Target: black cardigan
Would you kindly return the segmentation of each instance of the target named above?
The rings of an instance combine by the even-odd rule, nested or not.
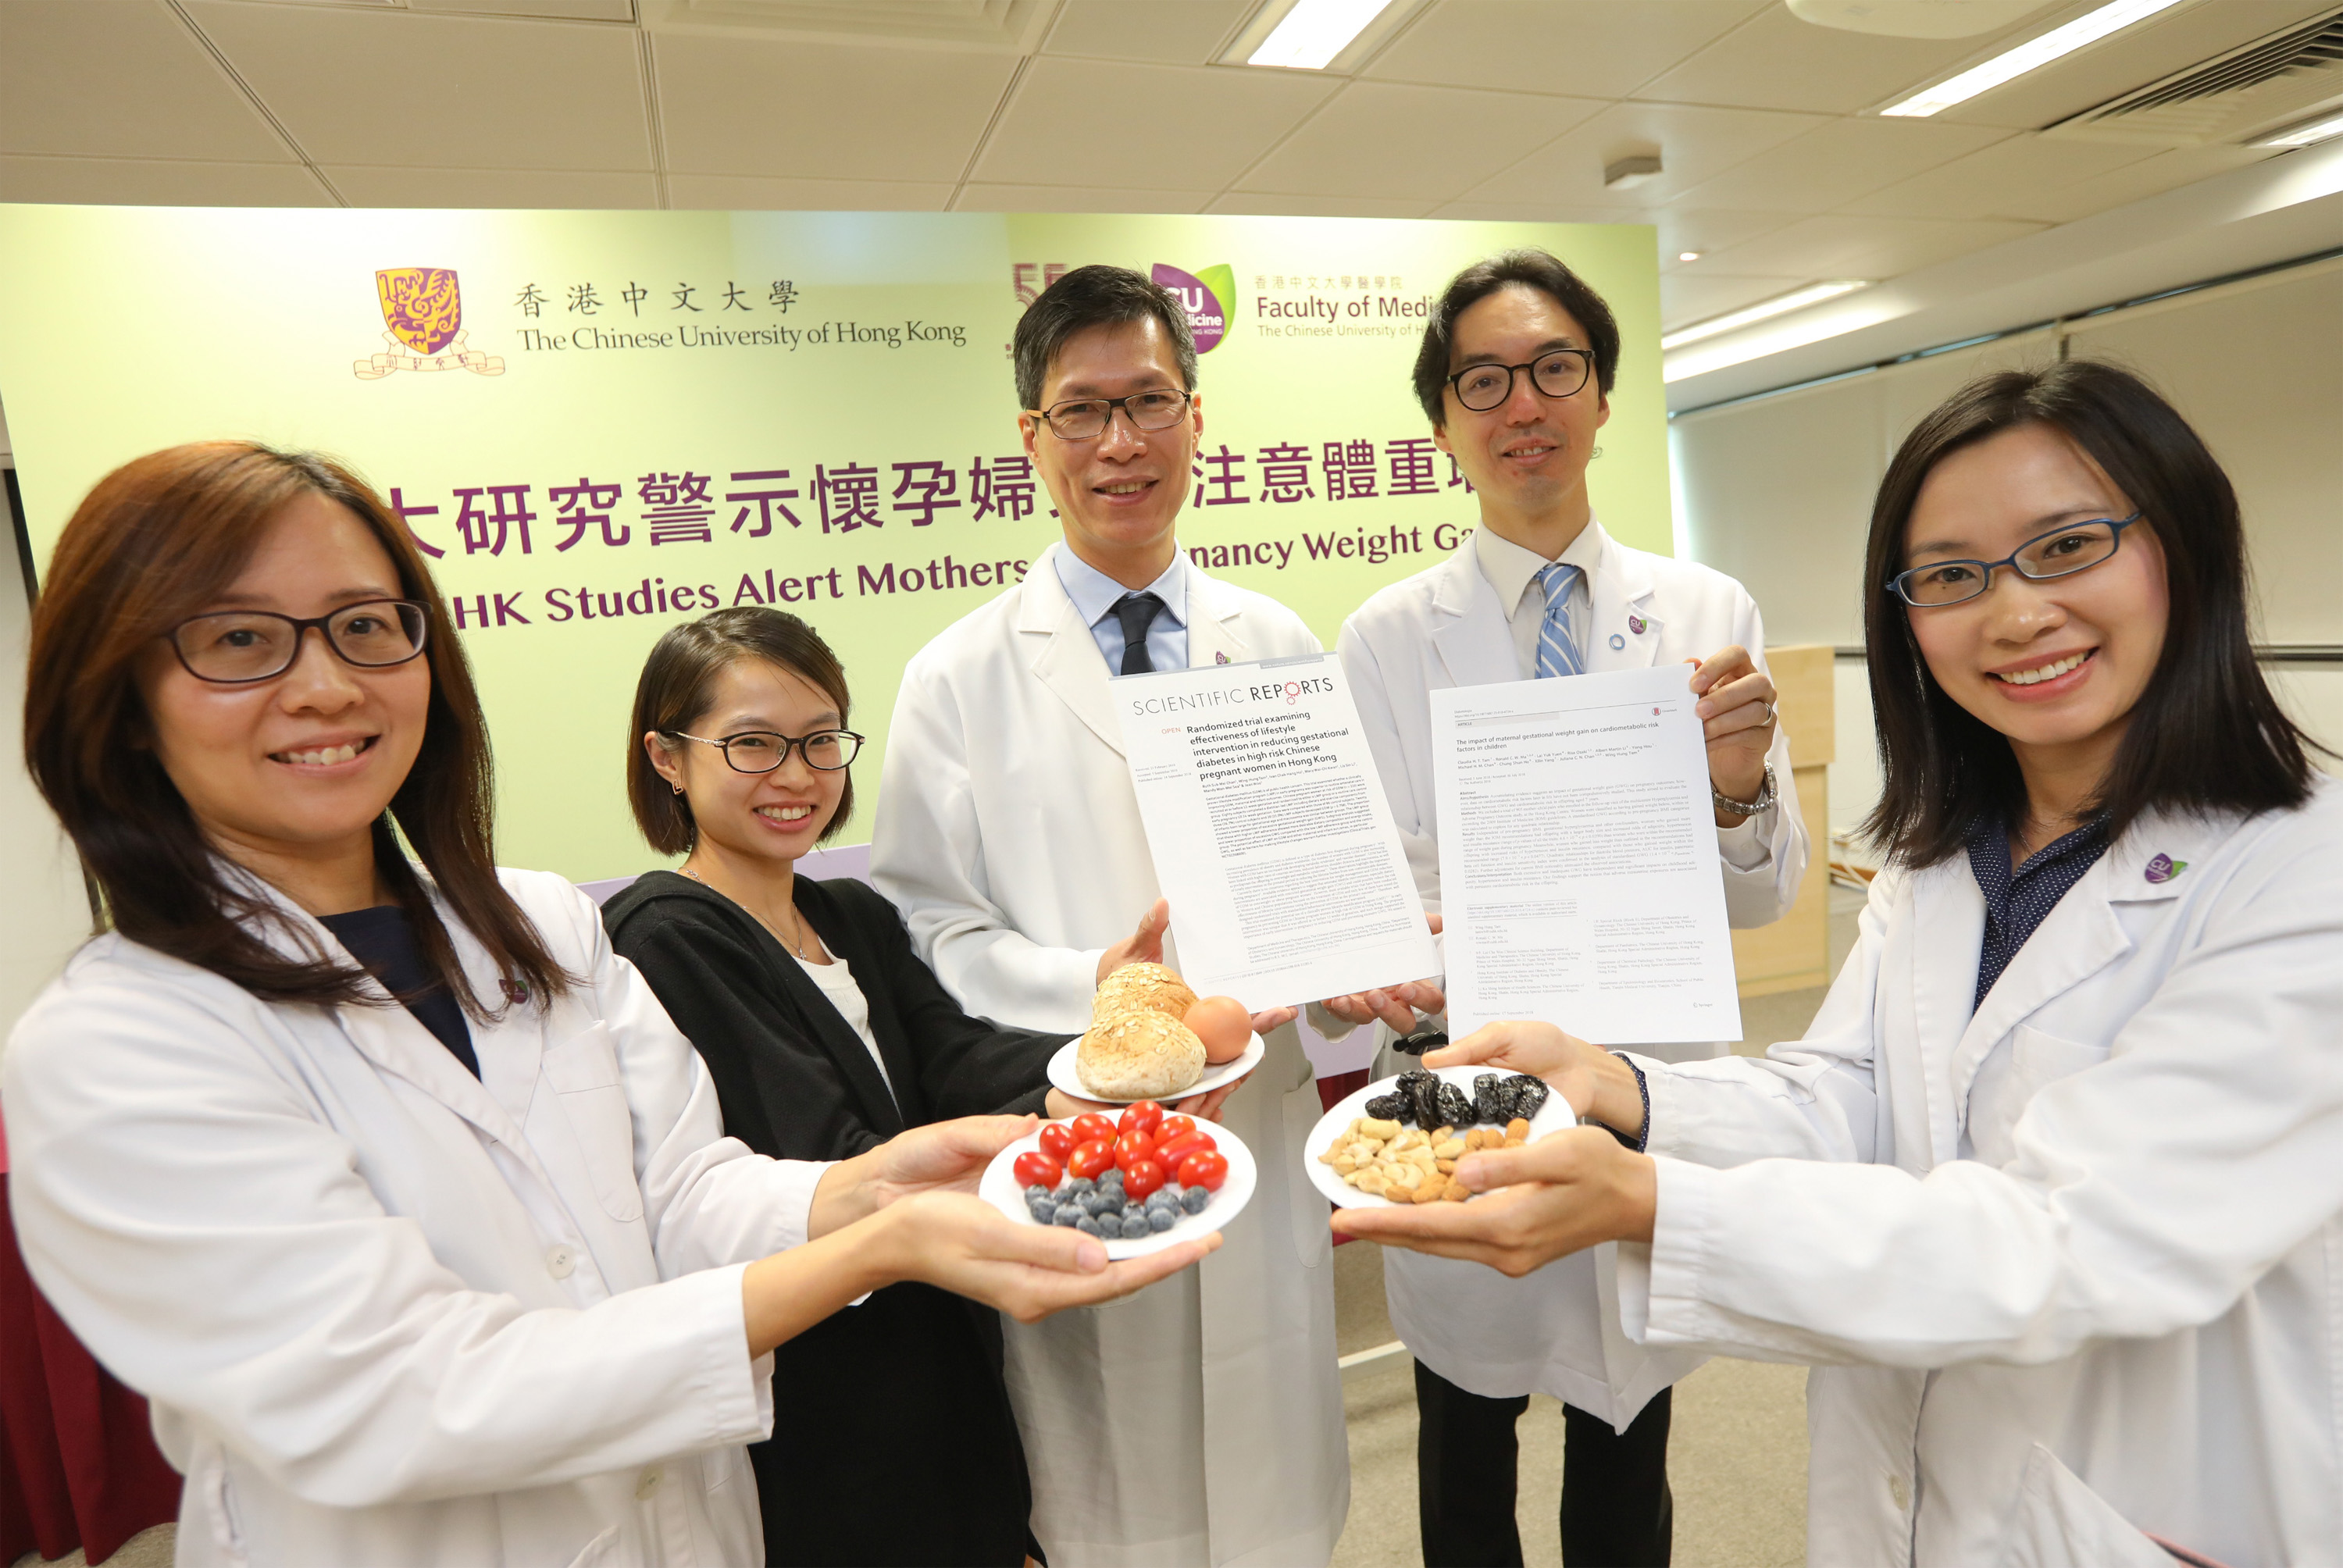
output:
[[[691,879],[655,870],[612,898],[603,914],[615,948],[641,970],[676,1023],[699,1049],[716,1081],[729,1133],[779,1159],[838,1160],[859,1154],[908,1127],[968,1113],[1044,1111],[1046,1061],[1071,1037],[1003,1029],[965,1013],[916,955],[896,909],[873,889],[852,879],[796,881],[795,904],[832,954],[846,959],[869,1006],[870,1030],[888,1068],[882,1080],[865,1044],[773,935],[738,904]]]
[[[680,875],[655,870],[611,899],[603,914],[616,951],[635,964],[711,1070],[728,1132],[774,1158],[835,1160],[860,1153],[910,1125],[975,1112],[1042,1111],[1045,1062],[1068,1037],[1001,1030],[963,1012],[914,953],[894,907],[861,882],[797,879],[795,904],[832,954],[846,959],[869,1006],[870,1029],[888,1067],[883,1081],[861,1039],[763,925],[724,896]],[[759,1483],[768,1564],[1019,1564],[1034,1547],[1027,1528],[1031,1495],[1021,1442],[1000,1377],[1000,1325],[994,1313],[923,1283],[888,1286],[785,1343],[775,1352],[775,1436],[749,1449]]]

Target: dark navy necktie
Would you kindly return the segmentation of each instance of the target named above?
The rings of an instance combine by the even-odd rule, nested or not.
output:
[[[1146,640],[1148,628],[1158,612],[1163,608],[1163,600],[1151,593],[1127,594],[1116,603],[1112,611],[1121,625],[1125,638],[1120,674],[1126,676],[1152,672],[1154,668],[1150,658]]]

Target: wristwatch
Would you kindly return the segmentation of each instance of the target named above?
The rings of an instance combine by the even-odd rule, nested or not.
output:
[[[1447,1045],[1450,1041],[1447,1032],[1433,1030],[1424,1030],[1404,1036],[1395,1037],[1392,1042],[1393,1049],[1401,1053],[1420,1057],[1428,1050]]]
[[[1764,767],[1762,786],[1755,799],[1746,802],[1732,799],[1712,787],[1713,802],[1716,809],[1746,818],[1755,817],[1776,804],[1777,793],[1774,773],[1769,763]]]

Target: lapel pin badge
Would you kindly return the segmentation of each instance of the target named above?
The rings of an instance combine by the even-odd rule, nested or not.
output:
[[[1644,635],[1649,623],[1640,616],[1631,615],[1628,622],[1630,629],[1636,637]]]
[[[2174,860],[2167,853],[2158,852],[2148,863],[2144,871],[2145,879],[2151,884],[2162,884],[2170,881],[2187,869],[2188,862]]]
[[[1224,651],[1215,651],[1215,664],[1220,665],[1226,665],[1232,661]]]
[[[1623,650],[1625,645],[1625,638],[1620,634],[1614,632],[1609,638],[1609,645],[1613,650]]]

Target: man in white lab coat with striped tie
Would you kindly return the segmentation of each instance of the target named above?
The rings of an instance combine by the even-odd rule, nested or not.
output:
[[[1741,585],[1714,570],[1620,545],[1594,518],[1585,475],[1618,363],[1620,333],[1603,298],[1552,255],[1522,250],[1473,265],[1451,282],[1427,325],[1413,378],[1438,445],[1453,456],[1480,503],[1479,526],[1446,562],[1378,592],[1345,622],[1337,646],[1428,912],[1441,909],[1429,694],[1433,689],[1683,662],[1706,729],[1721,871],[1732,925],[1763,926],[1791,908],[1808,855],[1754,602]],[[1697,1362],[1634,1346],[1617,1329],[1608,1248],[1574,1254],[1516,1282],[1476,1264],[1395,1251],[1384,1256],[1392,1322],[1416,1358],[1420,1522],[1426,1568],[1481,1568],[1523,1562],[1514,1519],[1515,1422],[1534,1391],[1564,1402],[1567,1433],[1560,1525],[1566,1564],[1628,1565],[1668,1562],[1671,1509],[1665,1474],[1669,1386]],[[1717,1055],[1722,1045],[1644,1048],[1665,1059]],[[1378,1075],[1414,1064],[1386,1049]]]

